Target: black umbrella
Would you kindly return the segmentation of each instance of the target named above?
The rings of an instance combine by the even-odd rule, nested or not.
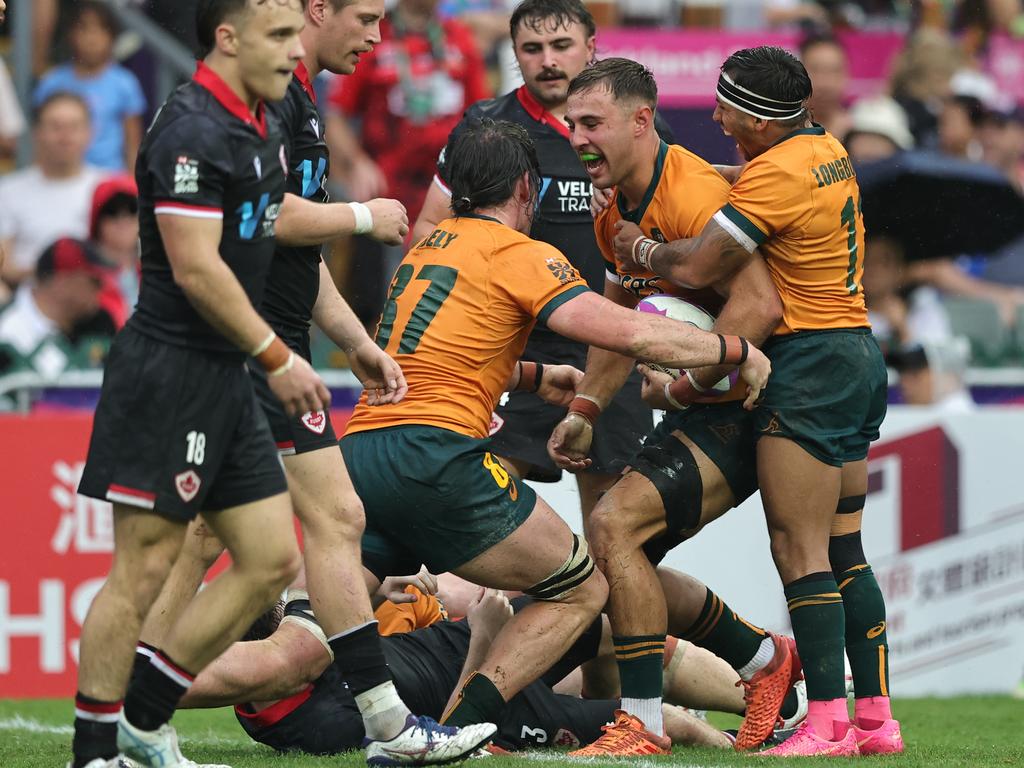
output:
[[[989,254],[1024,234],[1024,199],[1002,173],[989,165],[922,151],[901,153],[891,158],[857,167],[857,175],[862,194],[864,222],[869,236],[883,234],[891,236],[902,244],[907,259],[925,259],[969,254],[976,255]]]

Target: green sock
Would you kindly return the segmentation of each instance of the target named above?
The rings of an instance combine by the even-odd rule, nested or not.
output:
[[[712,652],[727,662],[735,669],[739,669],[752,660],[767,634],[764,630],[747,622],[730,609],[715,593],[708,589],[703,608],[697,620],[681,637]]]
[[[820,572],[807,575],[785,586],[785,590],[791,621],[806,679],[808,699],[829,701],[846,696],[843,656],[845,625],[843,602],[832,572]]]
[[[625,636],[613,636],[613,642],[620,679],[621,697],[641,699],[661,698],[663,686],[663,664],[666,634],[659,635]]]
[[[492,681],[483,674],[473,673],[463,686],[454,705],[443,717],[442,722],[446,725],[458,727],[478,723],[497,723],[506,704],[501,694]]]
[[[888,663],[888,652],[885,605],[881,590],[870,566],[864,564],[852,567],[840,574],[838,588],[842,596],[845,614],[845,632],[846,652],[850,662],[857,698],[884,696],[889,696]]]

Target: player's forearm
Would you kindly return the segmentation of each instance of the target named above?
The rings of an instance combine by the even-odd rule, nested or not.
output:
[[[320,283],[318,296],[312,314],[313,320],[335,345],[348,354],[353,350],[366,343],[373,343],[362,323],[339,292],[325,263],[320,263]]]
[[[259,347],[272,332],[268,324],[261,318],[234,274],[224,261],[215,253],[208,257],[191,260],[189,266],[174,269],[174,279],[198,313],[218,332],[247,355]]]
[[[356,215],[352,206],[347,203],[315,203],[292,194],[286,194],[275,227],[276,238],[279,243],[288,246],[302,246],[317,245],[356,232]]]
[[[606,408],[625,383],[635,363],[635,359],[610,351],[592,346],[588,350],[585,375],[577,390],[577,394],[585,395],[596,400],[602,410]]]
[[[705,288],[727,279],[749,261],[750,255],[733,237],[711,220],[699,236],[661,244],[650,253],[649,269],[683,288]]]
[[[483,632],[473,632],[470,636],[470,640],[465,661],[458,680],[444,708],[446,712],[455,704],[458,694],[467,679],[483,664],[491,645],[491,637]]]
[[[782,318],[783,307],[779,295],[763,261],[756,257],[734,277],[727,288],[728,298],[713,327],[713,331],[721,334],[742,336],[755,345],[761,345],[777,328]],[[736,369],[733,365],[704,367],[690,372],[699,387],[709,388]]]

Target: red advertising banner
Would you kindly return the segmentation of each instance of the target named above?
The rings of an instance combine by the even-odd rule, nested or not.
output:
[[[800,37],[797,32],[741,32],[690,30],[611,29],[599,32],[597,43],[600,57],[622,56],[644,63],[653,71],[658,83],[660,105],[670,108],[712,107],[719,68],[726,58],[738,49],[762,45],[778,45],[796,53]],[[893,59],[904,46],[906,36],[896,33],[868,32],[849,32],[838,35],[848,54],[850,80],[848,96],[851,100],[885,92]],[[1000,92],[1024,101],[1024,41],[998,37],[992,40],[987,64]]]
[[[75,690],[79,632],[92,600],[101,586],[109,568],[113,546],[111,504],[78,495],[76,489],[85,462],[92,419],[91,413],[71,411],[27,416],[0,416],[0,436],[6,449],[0,477],[5,490],[4,535],[0,537],[0,699],[71,696]],[[331,413],[336,428],[341,432],[351,413],[339,410]]]

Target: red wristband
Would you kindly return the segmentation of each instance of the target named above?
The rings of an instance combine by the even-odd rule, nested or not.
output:
[[[278,369],[287,364],[292,353],[288,347],[279,337],[275,337],[268,347],[254,357],[266,371],[270,372]]]
[[[669,399],[671,405],[680,409],[684,408],[695,402],[704,395],[695,388],[687,376],[684,374],[667,385],[666,391],[666,395]]]
[[[718,334],[721,346],[720,364],[742,365],[746,361],[749,351],[749,344],[745,338],[738,336],[726,336]]]
[[[568,410],[569,413],[577,413],[585,419],[593,426],[596,422],[601,412],[601,408],[598,403],[586,396],[577,395],[570,404]]]

